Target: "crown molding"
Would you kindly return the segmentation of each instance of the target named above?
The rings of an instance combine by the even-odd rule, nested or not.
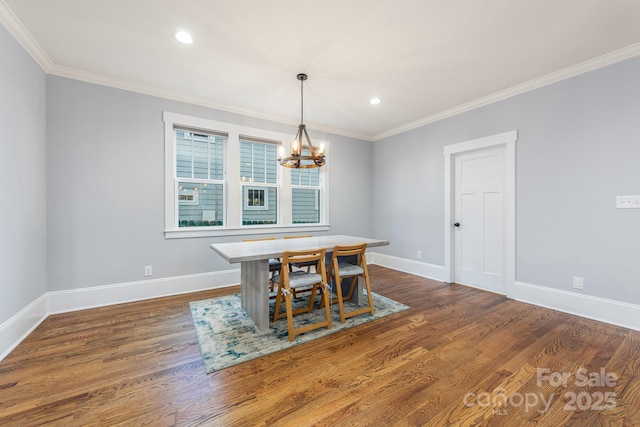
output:
[[[103,75],[57,65],[52,65],[47,72],[53,75],[124,90],[196,105],[238,114],[251,117],[294,126],[298,126],[298,122],[293,120],[273,115],[264,114],[230,105],[215,103],[207,99],[179,92],[153,86],[105,76]],[[341,129],[327,127],[307,122],[307,128],[316,131],[324,132],[372,142],[371,135],[348,131]]]
[[[28,32],[17,17],[6,4],[4,0],[0,0],[0,21],[6,29],[18,42],[33,58],[42,69],[47,72],[52,68],[53,64],[50,59]]]
[[[297,121],[277,116],[259,113],[234,106],[215,103],[199,97],[148,85],[117,79],[54,64],[25,28],[17,17],[6,4],[4,0],[0,0],[0,21],[7,30],[34,59],[46,73],[115,88],[173,100],[289,125],[298,126]],[[535,79],[423,118],[377,134],[366,134],[307,123],[309,129],[366,141],[373,142],[408,131],[484,106],[521,94],[640,55],[640,43],[632,45]]]
[[[372,136],[371,140],[376,141],[411,130],[484,106],[564,80],[640,55],[640,43],[632,45],[572,66],[506,89],[461,105],[440,112]]]
[[[322,126],[307,122],[307,127],[314,130],[366,141],[373,142],[436,122],[478,108],[564,80],[635,57],[640,55],[640,43],[632,45],[606,54],[506,89],[458,106],[437,113],[378,134],[366,134]],[[256,112],[229,105],[214,103],[209,100],[195,96],[146,85],[108,77],[71,68],[54,65],[39,48],[48,63],[47,68],[43,67],[48,73],[73,79],[149,95],[197,105],[289,125],[297,126],[299,122],[285,118]]]
[[[298,126],[299,122],[278,116],[260,113],[240,108],[236,106],[215,103],[199,97],[148,85],[131,82],[54,64],[51,60],[26,29],[18,18],[7,5],[4,0],[0,0],[0,22],[7,30],[32,57],[45,73],[124,90],[201,106],[288,125]],[[372,141],[371,135],[323,126],[308,122],[307,129],[368,141]]]

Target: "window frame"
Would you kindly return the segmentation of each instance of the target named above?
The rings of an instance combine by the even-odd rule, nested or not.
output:
[[[262,225],[259,219],[257,224],[245,218],[245,213],[259,211],[269,211],[270,190],[275,189],[276,195],[275,202],[276,215],[275,224],[271,223],[267,225],[276,226],[281,225],[280,204],[280,192],[282,188],[282,180],[283,174],[279,165],[275,162],[275,171],[276,173],[275,182],[270,182],[268,179],[269,164],[268,159],[268,151],[267,147],[271,146],[273,150],[273,160],[276,160],[278,147],[283,143],[279,140],[269,140],[251,135],[240,135],[240,139],[239,143],[241,152],[240,160],[241,181],[243,196],[242,227],[253,227],[257,225]],[[262,146],[262,152],[264,159],[263,167],[264,181],[256,180],[256,168],[255,157],[257,145]],[[243,167],[242,148],[243,144],[250,144],[251,171],[250,176],[243,175],[242,171]],[[248,203],[249,198],[247,194],[251,191],[263,191],[264,206],[253,206]]]
[[[163,110],[165,157],[165,225],[164,234],[166,239],[285,233],[294,232],[315,232],[330,230],[329,215],[329,162],[320,169],[320,203],[321,215],[319,224],[292,224],[292,200],[291,169],[278,166],[278,224],[242,226],[242,208],[244,204],[244,185],[259,186],[254,183],[242,182],[240,171],[240,140],[249,135],[259,139],[281,141],[285,151],[290,149],[289,145],[293,135],[181,114]],[[185,127],[202,130],[207,132],[222,133],[227,135],[224,157],[223,194],[224,200],[223,225],[212,227],[177,227],[177,211],[178,203],[175,183],[176,173],[176,146],[174,129]],[[315,144],[325,143],[325,153],[329,159],[330,145],[328,141],[314,141]]]
[[[198,186],[202,185],[206,188],[209,185],[222,187],[222,200],[224,206],[226,198],[225,194],[226,190],[225,174],[226,168],[226,164],[227,134],[213,129],[204,129],[193,127],[174,125],[173,133],[174,155],[174,160],[173,177],[175,189],[175,196],[178,200],[175,204],[175,215],[174,215],[176,227],[182,230],[192,227],[199,229],[206,227],[220,227],[220,225],[208,224],[183,226],[178,224],[183,222],[180,218],[180,211],[182,207],[191,206],[199,206],[201,203],[199,192],[182,188],[183,185],[191,185]],[[189,133],[190,143],[190,176],[178,176],[178,146],[177,133],[184,132]],[[196,136],[207,138],[207,177],[196,176],[196,163],[194,155],[194,144]],[[211,157],[211,145],[210,138],[223,139],[222,146],[222,154],[221,177],[212,177],[211,172],[212,168]],[[194,199],[186,201],[181,200],[181,194],[192,194]],[[217,209],[213,210],[202,211],[202,222],[205,223],[205,212],[209,213],[214,212],[214,216]],[[226,210],[222,209],[222,218],[218,220],[224,224],[226,219],[224,216]],[[192,222],[192,219],[186,222]]]

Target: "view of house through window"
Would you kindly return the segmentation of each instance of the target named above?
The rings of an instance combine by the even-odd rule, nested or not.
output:
[[[319,168],[311,168],[309,169],[293,169],[291,173],[292,201],[292,223],[297,224],[315,224],[320,223],[321,216],[320,213],[320,199],[321,195],[320,188],[320,172]],[[303,150],[303,155],[308,155],[308,150]]]
[[[226,136],[182,129],[175,129],[176,151],[176,174],[178,223],[180,227],[224,226],[224,147]]]
[[[278,181],[277,144],[241,137],[240,144],[240,175],[243,191],[242,225],[265,225],[278,223]]]

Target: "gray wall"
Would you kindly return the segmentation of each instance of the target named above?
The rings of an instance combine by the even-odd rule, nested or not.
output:
[[[45,173],[46,167],[45,88],[46,80],[44,72],[0,25],[0,162],[0,186],[2,190],[0,200],[0,325],[46,292],[46,188]]]
[[[516,129],[519,136],[517,144],[516,183],[516,280],[571,292],[571,276],[585,277],[583,294],[640,304],[640,211],[615,209],[615,195],[640,194],[640,58],[634,58],[398,135],[376,142],[373,157],[374,180],[373,213],[373,235],[389,238],[391,246],[379,250],[395,256],[414,259],[418,248],[423,252],[422,262],[443,265],[444,231],[444,173],[443,146]]]
[[[241,237],[172,239],[164,239],[164,144],[162,110],[283,132],[295,135],[296,127],[271,122],[54,76],[47,76],[47,173],[48,287],[51,291],[143,280],[144,265],[153,265],[154,278],[168,277],[235,268],[209,249],[209,244],[220,241],[241,240]],[[331,142],[329,162],[330,169],[331,233],[369,236],[371,232],[371,166],[373,145],[369,142],[317,132],[310,128],[311,140],[323,139]]]
[[[518,128],[517,157],[517,280],[569,291],[573,274],[585,277],[585,294],[640,304],[639,280],[640,274],[640,211],[614,209],[616,194],[640,194],[640,119],[640,58],[635,58],[373,143],[312,131],[312,139],[330,140],[331,233],[388,238],[393,244],[377,250],[411,260],[420,249],[425,263],[443,265],[443,146]],[[46,292],[142,280],[144,265],[154,265],[154,279],[233,268],[207,248],[211,242],[240,239],[199,238],[166,240],[163,235],[164,211],[163,110],[295,134],[295,127],[54,76],[47,76],[4,30],[0,30],[0,45],[3,61],[0,71],[0,181],[5,188],[0,216],[0,324]]]

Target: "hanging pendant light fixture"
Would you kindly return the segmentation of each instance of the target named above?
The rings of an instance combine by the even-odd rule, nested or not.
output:
[[[290,153],[288,157],[284,157],[284,149],[281,145],[278,150],[278,161],[282,166],[290,168],[316,168],[325,165],[324,143],[316,150],[311,143],[304,122],[304,116],[303,83],[309,77],[305,74],[301,73],[296,76],[301,83],[301,122],[294,140],[291,145]],[[306,146],[303,142],[303,134],[306,139]]]

